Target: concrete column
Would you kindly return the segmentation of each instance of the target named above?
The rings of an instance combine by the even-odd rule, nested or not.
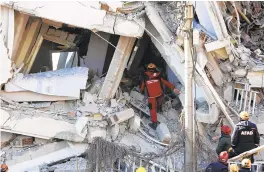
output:
[[[129,58],[136,39],[136,38],[120,36],[116,49],[107,74],[99,96],[101,99],[105,100],[113,98],[115,94],[120,82],[123,75],[124,70],[126,67]]]
[[[104,38],[104,40],[101,38],[97,35],[93,33],[91,35],[88,47],[87,55],[85,58],[85,66],[89,68],[89,70],[91,70],[95,72],[96,74],[101,75],[102,75],[104,64],[107,52],[108,46],[109,44],[105,41],[105,40],[106,40],[109,41],[110,35],[109,33],[99,32],[97,33]]]

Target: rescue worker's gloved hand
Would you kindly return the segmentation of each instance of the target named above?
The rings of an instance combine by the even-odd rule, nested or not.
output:
[[[231,146],[228,150],[228,153],[233,152],[233,148]]]
[[[257,152],[253,155],[257,156],[259,153],[260,152]],[[260,146],[261,145],[255,144],[256,148]]]
[[[216,141],[222,136],[214,136],[216,137],[212,137],[212,141]]]
[[[180,94],[181,94],[181,91],[175,88],[173,91],[175,92],[173,93]]]

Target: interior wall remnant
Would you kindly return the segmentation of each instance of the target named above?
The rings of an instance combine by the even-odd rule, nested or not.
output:
[[[106,77],[99,95],[100,98],[104,100],[108,100],[114,97],[119,85],[125,69],[136,39],[136,38],[120,36],[120,38],[118,42],[117,49],[116,49],[112,60],[108,71]]]
[[[52,50],[60,50],[56,47],[60,45],[61,44],[57,44],[50,41],[44,40],[36,57],[32,67],[30,71],[30,73],[36,73],[40,72],[44,70],[44,68],[48,67],[49,70],[52,70],[52,62],[50,52]]]
[[[198,17],[200,25],[204,27],[209,33],[215,37],[217,36],[215,31],[213,25],[212,21],[208,18],[210,18],[207,10],[205,10],[206,8],[205,4],[203,3],[205,2],[199,1],[201,2],[197,1],[195,7],[195,12],[197,13],[197,17]]]
[[[14,32],[15,30],[14,40],[14,44],[13,48],[12,59],[14,59],[14,57],[15,57],[18,50],[18,48],[22,39],[26,26],[27,23],[29,18],[29,15],[24,14],[17,11],[15,11],[15,22],[14,27],[15,25]]]
[[[90,41],[89,41],[87,54],[84,58],[85,62],[85,66],[89,68],[89,70],[94,72],[95,73],[99,76],[102,75],[104,66],[104,64],[107,52],[108,46],[111,46],[108,42],[104,41],[106,40],[109,41],[110,35],[109,33],[99,32],[96,33],[98,34],[105,39],[104,40],[97,35],[94,33],[91,34]]]
[[[108,70],[113,57],[113,55],[115,51],[115,47],[111,46],[108,46],[108,47],[107,51],[104,65],[103,70],[103,74],[107,72]],[[110,35],[110,37],[109,41],[112,45],[117,46],[118,42],[118,41],[120,37],[119,35]]]

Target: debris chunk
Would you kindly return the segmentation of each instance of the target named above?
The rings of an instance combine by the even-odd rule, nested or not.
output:
[[[116,100],[115,99],[111,99],[111,107],[113,108],[118,106],[116,105],[118,105]]]
[[[246,76],[247,72],[247,70],[243,68],[242,68],[235,70],[232,74],[233,77],[237,77],[241,78]]]
[[[78,135],[80,135],[84,132],[85,126],[86,126],[88,122],[88,118],[86,117],[80,117],[78,118],[77,119],[77,120],[75,124],[76,131]]]
[[[166,124],[162,123],[160,123],[157,127],[156,132],[157,130],[157,134],[161,142],[168,144],[171,140],[171,134]]]
[[[118,136],[120,128],[119,130],[119,124],[116,124],[110,127],[110,132],[111,138],[113,141],[116,140],[116,139]]]
[[[231,102],[233,99],[233,90],[234,84],[232,82],[228,82],[230,83],[225,84],[224,89],[224,99],[229,102]]]
[[[133,117],[134,115],[134,110],[132,108],[128,108],[130,109],[127,109],[123,111],[119,112],[112,116],[108,118],[108,122],[110,126],[114,125],[115,124],[123,122]]]
[[[145,96],[140,93],[136,91],[131,91],[130,95],[133,99],[143,101],[144,97]]]
[[[139,116],[135,115],[135,116],[129,119],[129,130],[133,132],[137,132],[140,127],[140,124],[141,120]]]

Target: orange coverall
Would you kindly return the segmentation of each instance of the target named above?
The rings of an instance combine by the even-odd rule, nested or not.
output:
[[[147,88],[148,96],[148,102],[149,102],[151,118],[153,123],[156,123],[157,121],[157,103],[159,107],[160,106],[161,106],[163,99],[163,92],[161,83],[173,90],[175,89],[175,86],[168,81],[164,79],[160,76],[160,72],[145,71],[144,81],[141,84],[140,90],[142,94],[144,91],[145,87]]]

